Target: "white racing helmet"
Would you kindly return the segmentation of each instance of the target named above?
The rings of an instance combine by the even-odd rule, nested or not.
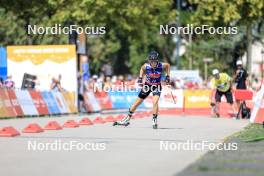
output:
[[[219,74],[219,70],[217,69],[213,69],[212,74],[212,75],[216,75]]]

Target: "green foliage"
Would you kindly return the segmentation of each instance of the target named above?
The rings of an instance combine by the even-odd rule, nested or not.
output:
[[[110,61],[113,65],[116,73],[129,73],[137,74],[140,66],[146,60],[147,54],[150,50],[157,50],[164,61],[174,64],[171,58],[175,45],[172,41],[172,35],[159,35],[159,26],[162,24],[172,24],[178,22],[183,26],[187,24],[201,25],[206,24],[213,26],[239,26],[239,33],[236,35],[192,35],[192,44],[187,44],[187,51],[182,58],[182,68],[188,68],[188,60],[191,55],[193,59],[194,69],[203,69],[203,58],[208,57],[214,58],[214,62],[209,65],[209,70],[216,66],[226,71],[229,70],[234,59],[240,56],[245,52],[246,48],[245,35],[246,37],[246,25],[251,24],[256,32],[253,39],[263,40],[263,36],[264,20],[263,16],[264,8],[264,1],[254,0],[189,0],[190,4],[195,6],[194,10],[189,11],[183,10],[176,13],[176,8],[177,0],[134,0],[132,1],[122,0],[45,0],[41,1],[31,0],[1,0],[0,15],[0,45],[4,46],[9,45],[42,44],[68,44],[68,36],[63,34],[59,35],[28,35],[25,28],[28,24],[42,26],[52,26],[57,23],[66,26],[70,24],[76,24],[80,26],[106,26],[106,35],[98,36],[87,36],[88,53],[91,60],[91,64],[92,72],[98,72],[104,62]],[[188,36],[182,35],[182,38],[188,40]],[[178,13],[180,21],[175,21]]]
[[[250,124],[241,131],[235,134],[234,137],[236,137],[242,140],[242,141],[251,142],[256,142],[262,140],[264,140],[264,129],[262,124]]]
[[[214,62],[208,65],[210,70],[214,67],[217,67],[221,69],[230,73],[232,72],[232,63],[246,52],[246,45],[250,44],[249,38],[246,31],[246,26],[251,25],[255,26],[258,25],[264,21],[264,1],[252,0],[190,0],[190,2],[198,8],[194,12],[190,18],[191,23],[197,26],[200,26],[205,24],[216,27],[221,26],[238,26],[238,34],[234,35],[211,35],[207,34],[199,36],[194,36],[192,45],[188,47],[186,55],[192,55],[196,59],[194,62],[196,67],[201,68],[201,65],[203,65],[203,58],[208,57],[214,58]],[[256,41],[256,38],[252,39]],[[248,34],[252,33],[250,31]],[[259,31],[254,31],[257,33]],[[263,25],[260,27],[263,28]]]

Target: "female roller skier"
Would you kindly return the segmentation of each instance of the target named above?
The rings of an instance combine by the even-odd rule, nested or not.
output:
[[[158,128],[157,119],[159,109],[158,107],[158,103],[161,93],[162,86],[161,85],[161,78],[163,70],[165,71],[166,77],[165,75],[165,80],[166,84],[170,84],[170,64],[166,63],[159,62],[158,57],[159,54],[155,51],[151,51],[148,56],[148,62],[142,65],[139,76],[138,81],[138,83],[142,88],[137,98],[130,108],[126,117],[120,121],[114,122],[113,126],[118,125],[127,126],[130,124],[129,122],[132,116],[136,109],[152,91],[153,97],[153,120],[152,118],[153,125],[153,129],[157,129]],[[143,78],[144,74],[146,78],[144,84],[143,82]]]

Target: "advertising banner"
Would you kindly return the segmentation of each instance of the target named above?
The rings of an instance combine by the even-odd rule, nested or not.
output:
[[[109,94],[112,104],[112,108],[115,109],[119,109],[128,108],[128,105],[125,100],[126,99],[125,96],[124,98],[125,94],[124,92],[113,92],[111,91],[107,93]]]
[[[125,94],[123,95],[125,99],[126,108],[129,108],[134,102],[138,96],[138,92],[133,92],[135,91],[131,92],[128,91],[123,93]],[[145,104],[143,102],[142,104],[137,107],[139,108],[145,108]]]
[[[75,45],[29,45],[25,46],[7,46],[7,60],[8,74],[11,75],[13,80],[19,89],[22,85],[23,77],[25,73],[36,76],[36,89],[42,91],[46,91],[51,89],[51,83],[59,82],[62,88],[67,91],[74,92],[76,95],[77,89],[77,75],[76,71],[77,67]]]
[[[103,109],[112,109],[112,103],[110,97],[107,92],[102,91],[100,92],[98,91],[94,93],[95,96],[97,100],[102,108]]]
[[[8,94],[10,101],[15,111],[17,116],[22,117],[20,116],[24,116],[23,110],[22,109],[16,96],[16,94],[14,90],[6,90]]]
[[[6,90],[0,90],[0,95],[2,98],[3,100],[4,98],[4,103],[6,115],[8,117],[16,117],[16,113],[12,105],[7,92]]]
[[[38,115],[37,109],[36,109],[33,101],[28,91],[26,90],[15,90],[16,96],[21,107],[23,111],[24,115]]]
[[[41,115],[45,115],[49,114],[49,113],[47,105],[41,95],[40,92],[32,90],[29,90],[29,93],[32,99],[37,110],[40,116]]]
[[[6,117],[7,113],[6,113],[4,99],[1,95],[0,93],[0,117]]]
[[[52,91],[52,95],[53,95],[57,103],[57,105],[61,113],[68,113],[71,111],[69,111],[66,103],[62,94],[60,93],[62,92],[56,92]]]
[[[41,94],[45,102],[46,103],[50,114],[60,114],[60,111],[58,107],[55,99],[51,92],[46,91],[42,91],[44,92],[41,92]]]
[[[183,90],[173,90],[164,88],[162,91],[159,102],[159,107],[162,108],[183,108]],[[144,101],[144,106],[148,108],[152,108],[153,104],[152,99],[152,92],[147,99]],[[173,100],[172,95],[174,98],[174,100]],[[175,100],[175,103],[174,101]]]
[[[185,108],[210,108],[211,96],[211,90],[184,90],[185,104]]]
[[[6,79],[7,75],[7,62],[6,53],[6,49],[4,47],[0,47],[0,79],[1,77],[4,81]]]
[[[253,123],[263,123],[264,121],[264,86],[262,86],[260,90],[259,90],[254,98],[253,97],[254,106],[251,113],[250,122]]]
[[[138,92],[134,91],[128,91],[120,92],[122,91],[117,91],[113,92],[111,91],[107,93],[110,97],[112,104],[112,108],[115,109],[128,109],[136,99],[138,96]],[[143,103],[137,108],[141,108],[145,107],[145,104]]]
[[[90,112],[97,112],[102,110],[102,109],[99,103],[96,99],[93,93],[94,92],[86,92],[84,95],[85,105],[86,103],[86,109]]]
[[[62,92],[62,94],[64,98],[66,104],[68,108],[70,113],[76,113],[77,111],[77,106],[75,102],[76,98],[75,93],[73,92]]]

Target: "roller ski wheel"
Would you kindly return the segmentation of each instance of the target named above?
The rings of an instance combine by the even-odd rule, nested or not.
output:
[[[153,124],[152,125],[153,129],[157,129],[158,128],[157,119],[158,118],[153,118],[152,121]]]
[[[118,122],[114,122],[113,125],[114,126],[125,126],[125,127],[129,125],[131,123],[129,122],[122,123]]]

